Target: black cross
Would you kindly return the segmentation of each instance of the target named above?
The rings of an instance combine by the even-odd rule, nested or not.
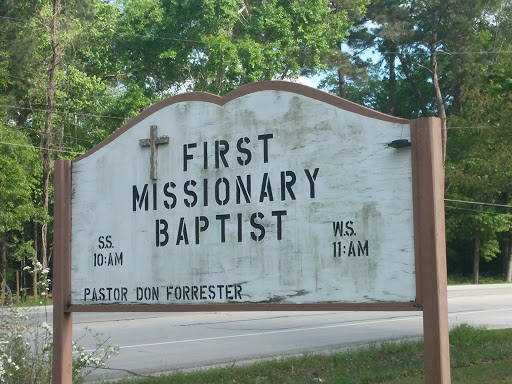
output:
[[[145,147],[149,146],[151,151],[150,158],[150,176],[152,180],[157,180],[157,145],[165,144],[169,144],[169,137],[165,136],[157,137],[157,126],[153,124],[150,128],[150,139],[140,139],[139,143],[141,147]]]

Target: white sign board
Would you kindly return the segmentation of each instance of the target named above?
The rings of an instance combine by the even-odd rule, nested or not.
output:
[[[350,303],[413,302],[416,296],[410,148],[395,149],[386,145],[394,140],[410,138],[410,123],[397,123],[366,117],[306,95],[282,90],[261,90],[244,94],[227,102],[220,98],[197,93],[164,101],[139,118],[113,140],[75,161],[72,167],[72,305],[112,304],[309,303]]]

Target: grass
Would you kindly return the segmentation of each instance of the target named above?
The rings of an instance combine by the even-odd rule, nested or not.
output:
[[[455,368],[451,370],[452,384],[499,384],[512,383],[512,360],[507,360],[503,361],[485,362],[477,365],[466,367]],[[425,384],[425,379],[424,375],[420,375],[410,378],[395,380],[382,383],[383,384]]]
[[[47,298],[43,297],[37,298],[31,296],[21,300],[17,300],[15,303],[15,307],[22,307],[43,306],[49,306],[53,305],[53,299],[51,298]]]
[[[179,372],[169,375],[140,379],[124,379],[115,383],[120,384],[212,384],[220,383],[250,384],[273,383],[277,384],[327,383],[354,384],[389,383],[413,384],[426,382],[423,375],[423,342],[411,342],[385,343],[351,351],[326,355],[320,354],[309,354],[299,357],[285,358],[248,365],[239,365],[226,368],[218,368],[185,373]],[[512,383],[512,329],[500,330],[485,330],[463,325],[452,330],[450,334],[451,360],[453,383],[493,383]]]
[[[448,285],[470,285],[474,284],[473,281],[473,275],[450,274],[448,277]],[[491,275],[479,275],[479,284],[502,284],[506,283],[506,282],[503,276]]]

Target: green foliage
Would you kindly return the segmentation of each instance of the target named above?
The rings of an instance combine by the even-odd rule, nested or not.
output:
[[[11,307],[1,307],[0,312],[0,364],[0,382],[7,384],[29,383],[34,384],[47,384],[52,382],[53,329],[45,322],[30,321],[36,315],[29,309],[23,309]],[[96,369],[103,367],[108,359],[118,353],[118,346],[108,346],[107,341],[101,335],[89,331],[88,335],[94,340],[96,348],[91,352],[86,352],[84,348],[73,342],[74,355],[72,369],[73,383],[78,384],[84,382],[85,376]]]
[[[116,44],[122,57],[126,58],[126,66],[138,81],[139,86],[157,94],[173,93],[185,88],[223,94],[242,84],[263,80],[293,78],[316,71],[322,66],[322,61],[345,36],[350,23],[347,10],[330,6],[322,0],[291,1],[287,0],[271,1],[196,0],[184,1],[157,1],[125,0],[122,6],[123,11],[120,38]],[[364,1],[353,3],[354,8],[361,7]]]
[[[5,125],[0,121],[0,185],[2,185],[2,193],[0,193],[0,234],[6,236],[10,231],[22,229],[23,223],[29,220],[34,213],[34,209],[31,198],[31,191],[33,187],[30,182],[30,176],[33,172],[34,160],[37,155],[37,153],[28,143],[25,137],[21,134],[13,127],[9,127]]]
[[[312,0],[127,0],[121,1],[67,0],[57,14],[57,38],[59,45],[50,150],[52,159],[74,157],[90,149],[152,103],[174,94],[193,89],[224,94],[243,84],[263,80],[294,79],[301,75],[326,74],[321,86],[330,92],[341,94],[340,74],[346,77],[346,98],[381,111],[406,118],[415,118],[439,113],[432,79],[434,51],[440,79],[441,90],[451,126],[446,167],[446,196],[451,199],[506,205],[510,203],[512,183],[512,131],[510,127],[512,104],[512,72],[510,64],[512,14],[510,4],[495,0],[414,1],[390,0],[375,2],[367,0],[334,1]],[[30,247],[42,244],[34,235],[33,223],[48,222],[51,237],[51,195],[49,215],[43,215],[41,208],[42,184],[41,148],[48,100],[48,76],[52,54],[49,30],[52,11],[51,2],[24,0],[0,2],[0,140],[9,144],[0,144],[0,175],[3,195],[0,199],[0,232],[8,246],[7,277],[12,279],[20,264],[31,257]],[[482,234],[481,257],[500,272],[511,229],[510,211],[490,206],[477,207],[463,203],[449,203],[446,210],[448,264],[451,271],[466,272],[470,269],[475,233],[478,228]],[[377,60],[368,60],[369,52],[373,52]]]

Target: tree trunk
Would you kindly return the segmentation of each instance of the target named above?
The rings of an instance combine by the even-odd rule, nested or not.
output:
[[[34,256],[31,261],[33,266],[35,266],[38,260],[37,261],[38,247],[38,225],[36,221],[33,222],[34,241],[33,245],[35,252],[34,251]],[[33,269],[32,274],[32,292],[34,297],[38,297],[38,274]]]
[[[447,134],[447,121],[445,105],[440,86],[439,81],[437,54],[437,28],[439,24],[439,19],[437,11],[434,11],[432,15],[433,30],[432,31],[432,37],[430,49],[430,54],[432,75],[432,79],[435,91],[436,101],[439,117],[441,120],[442,148],[442,153],[443,165],[445,162],[446,156]]]
[[[511,284],[512,280],[512,233],[510,233],[508,243],[507,252],[505,260],[505,281]]]
[[[0,235],[0,245],[1,277],[1,283],[0,302],[0,306],[3,306],[5,304],[6,288],[6,284],[7,262],[7,247],[5,239],[3,235]]]
[[[396,81],[395,64],[395,60],[396,56],[394,54],[389,56],[388,62],[389,68],[389,79],[388,102],[388,114],[395,116],[395,97]],[[396,48],[393,49],[396,51]]]
[[[479,282],[479,273],[480,255],[481,235],[481,231],[480,227],[476,230],[475,235],[474,253],[473,258],[473,268],[474,284],[478,284]]]
[[[346,98],[346,82],[345,75],[341,69],[339,67],[338,69],[338,80],[339,92],[339,96],[343,98]]]
[[[48,227],[47,218],[49,210],[49,186],[51,171],[51,156],[50,151],[52,140],[52,121],[55,99],[55,73],[59,57],[57,35],[57,15],[60,9],[60,0],[53,0],[53,10],[50,29],[50,35],[52,47],[52,53],[51,62],[48,69],[49,79],[47,90],[47,105],[46,116],[43,134],[41,140],[43,163],[42,175],[43,179],[42,184],[42,197],[43,217],[41,229],[41,261],[43,270],[48,267],[47,254],[47,231]]]

